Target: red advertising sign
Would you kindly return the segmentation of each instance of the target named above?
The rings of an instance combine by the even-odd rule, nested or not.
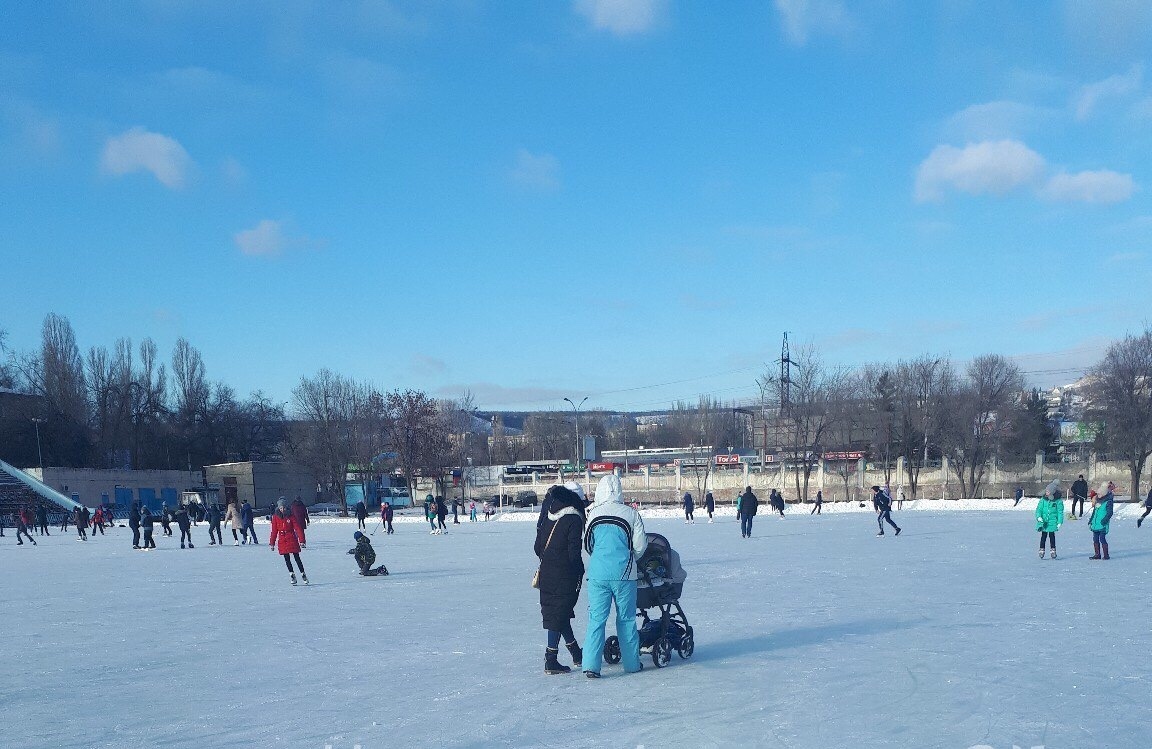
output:
[[[727,455],[719,455],[715,456],[715,463],[718,465],[735,465],[740,463],[740,455],[736,454],[729,454]]]

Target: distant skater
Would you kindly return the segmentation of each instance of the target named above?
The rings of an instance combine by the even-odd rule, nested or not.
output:
[[[238,530],[242,527],[242,523],[236,503],[232,502],[227,504],[225,512],[225,524],[231,524],[231,531],[234,541],[234,546],[240,545]]]
[[[1053,481],[1047,487],[1038,503],[1035,513],[1036,525],[1036,530],[1041,533],[1039,556],[1042,560],[1045,555],[1045,544],[1048,539],[1051,543],[1051,558],[1056,559],[1056,533],[1059,529],[1064,519],[1064,513],[1063,494],[1057,481]]]
[[[214,503],[207,508],[206,516],[209,526],[210,545],[222,545],[221,527],[221,523],[223,519],[223,514],[218,503]]]
[[[16,524],[18,545],[23,545],[22,536],[26,537],[34,545],[38,544],[29,532],[29,523],[31,522],[32,512],[27,508],[22,508],[16,514]]]
[[[191,519],[187,506],[180,506],[174,514],[174,519],[180,531],[180,548],[184,550],[186,542],[188,550],[194,548],[190,533]]]
[[[441,495],[437,495],[435,503],[435,511],[437,522],[437,533],[443,535],[447,534],[446,522],[447,512],[446,499]]]
[[[875,485],[870,488],[874,491],[873,502],[876,509],[879,529],[877,536],[881,536],[885,535],[884,524],[886,521],[895,531],[895,535],[898,536],[902,530],[891,518],[891,498],[878,486]]]
[[[741,526],[741,533],[743,538],[750,538],[752,534],[752,530],[753,520],[756,514],[759,502],[757,497],[753,492],[751,486],[747,486],[743,494],[738,497],[737,506],[737,511]]]
[[[778,513],[781,518],[785,518],[785,502],[782,494],[773,488],[770,495],[770,503],[774,511]]]
[[[383,522],[386,530],[386,534],[390,535],[394,533],[393,526],[394,508],[391,503],[385,502],[382,506]]]
[[[73,517],[73,522],[76,526],[78,535],[78,540],[88,541],[87,529],[86,507],[81,505],[74,508]]]
[[[1015,491],[1014,507],[1018,505],[1023,498],[1024,492],[1022,487],[1018,487]]]
[[[105,535],[105,517],[103,507],[97,507],[92,519],[92,535],[95,536],[97,529],[100,533],[100,535]]]
[[[809,514],[822,514],[822,505],[823,503],[822,490],[818,490],[815,501],[815,505]]]
[[[1144,512],[1137,521],[1137,527],[1139,528],[1142,524],[1143,520],[1152,512],[1152,489],[1150,489],[1143,504],[1144,508]]]
[[[50,534],[48,530],[48,516],[46,507],[42,504],[37,507],[35,514],[36,520],[36,525],[39,535],[49,536]]]
[[[361,530],[365,529],[366,527],[367,507],[362,499],[355,504],[355,515],[357,522],[357,528]]]
[[[254,526],[254,512],[252,507],[246,499],[240,507],[240,515],[242,526],[242,534],[247,539],[250,535],[251,543],[255,545],[259,545]]]
[[[475,500],[471,500],[469,507],[469,518],[470,522],[477,522],[477,515],[476,504]]]
[[[715,501],[711,492],[707,492],[705,496],[705,508],[709,518],[708,522],[713,524],[713,517],[715,509]]]
[[[1071,487],[1071,514],[1078,518],[1083,517],[1085,503],[1087,499],[1089,491],[1088,484],[1081,473]],[[1077,512],[1077,506],[1079,503],[1079,512]]]
[[[459,524],[459,511],[462,506],[462,500],[458,500],[454,498],[452,501],[453,524]]]
[[[133,501],[130,506],[129,513],[129,526],[132,531],[133,538],[132,545],[132,549],[140,549],[140,538],[141,516],[139,502]]]
[[[300,557],[301,545],[301,540],[293,517],[285,499],[281,497],[277,503],[276,509],[272,516],[269,546],[282,556],[289,571],[292,585],[296,585],[297,581],[292,562],[294,561],[301,574],[302,579],[305,584],[309,582]]]
[[[171,528],[172,516],[171,511],[166,504],[162,504],[160,516],[160,521],[164,535],[169,536],[173,535]]]
[[[694,501],[691,493],[686,492],[682,499],[682,503],[685,515],[685,524],[694,523],[694,519],[693,515],[694,511]]]
[[[141,509],[140,522],[143,533],[142,550],[155,549],[156,545],[153,537],[154,529],[154,519],[149,508],[145,506]]]
[[[306,530],[310,523],[310,516],[308,510],[301,497],[297,496],[292,501],[290,505],[290,510],[295,521],[302,546],[306,547]]]

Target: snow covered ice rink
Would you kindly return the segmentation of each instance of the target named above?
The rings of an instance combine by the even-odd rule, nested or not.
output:
[[[18,548],[10,531],[0,542],[0,622],[5,636],[0,668],[0,714],[4,747],[289,747],[296,749],[407,747],[898,747],[1079,749],[1152,746],[1149,602],[1152,528],[1136,530],[1132,506],[1119,506],[1111,535],[1112,561],[1093,562],[1086,520],[1067,522],[1059,535],[1060,559],[1039,561],[1030,505],[1015,511],[907,511],[893,513],[906,532],[877,539],[871,512],[758,516],[752,539],[744,541],[732,515],[689,526],[675,519],[648,519],[648,529],[669,537],[689,573],[682,602],[697,637],[694,656],[631,675],[606,664],[603,680],[543,675],[544,636],[530,579],[535,566],[532,522],[463,523],[444,537],[430,536],[424,523],[396,523],[396,535],[372,537],[391,577],[359,578],[349,555],[354,524],[315,523],[303,558],[313,585],[291,588],[282,560],[266,547],[208,547],[206,525],[194,528],[195,551],[159,535],[157,552],[132,552],[127,528],[81,545],[71,531]],[[583,599],[574,627],[581,638],[586,625]]]

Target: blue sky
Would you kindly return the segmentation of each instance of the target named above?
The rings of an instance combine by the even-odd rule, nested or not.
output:
[[[1090,365],[1109,341],[1148,323],[1152,244],[1152,5],[1142,0],[1072,0],[1032,3],[763,0],[758,2],[393,0],[313,1],[122,0],[108,3],[19,3],[6,6],[0,32],[0,253],[8,280],[0,297],[0,323],[15,350],[34,347],[46,312],[67,315],[83,348],[152,336],[166,356],[180,335],[202,350],[210,378],[286,401],[299,378],[325,366],[386,388],[412,387],[450,398],[469,388],[482,409],[556,408],[589,394],[588,407],[647,409],[708,393],[728,400],[754,396],[756,376],[778,356],[781,333],[817,346],[829,363],[852,364],[932,353],[962,359],[990,351],[1012,355],[1039,380],[1069,378],[1048,370]]]

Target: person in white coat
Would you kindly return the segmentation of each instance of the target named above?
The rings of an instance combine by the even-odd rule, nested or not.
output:
[[[606,623],[613,603],[616,609],[616,628],[621,650],[621,662],[625,671],[630,673],[642,670],[639,654],[639,637],[636,625],[636,604],[637,584],[636,561],[647,548],[647,537],[642,519],[636,510],[624,504],[621,483],[618,476],[612,474],[602,478],[598,483],[593,503],[589,509],[583,546],[589,555],[587,568],[589,619],[583,651],[582,669],[588,678],[600,678]]]

